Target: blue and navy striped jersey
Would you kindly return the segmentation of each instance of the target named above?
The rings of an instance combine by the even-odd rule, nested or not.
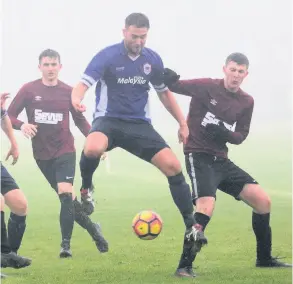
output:
[[[97,83],[95,91],[96,95],[96,104],[94,118],[102,116],[107,116],[128,119],[142,119],[150,122],[149,105],[149,92],[151,83],[157,92],[164,92],[167,88],[163,81],[163,72],[164,68],[163,63],[159,55],[151,49],[144,47],[140,55],[135,58],[129,57],[123,42],[105,48],[96,54],[87,67],[82,77],[82,82],[89,87]]]

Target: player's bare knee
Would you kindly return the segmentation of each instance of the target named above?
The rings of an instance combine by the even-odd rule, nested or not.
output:
[[[26,199],[24,198],[20,198],[22,199],[18,199],[18,201],[14,203],[10,203],[9,207],[12,213],[13,213],[19,216],[26,216],[27,214],[28,208],[28,204]]]
[[[59,195],[65,193],[71,193],[73,196],[73,188],[72,184],[63,182],[62,183],[58,183],[58,193]]]
[[[257,213],[264,214],[269,213],[271,209],[271,200],[269,196],[266,193],[259,196],[258,203],[255,209],[257,210]]]
[[[254,209],[255,212],[261,214],[265,214],[270,212],[271,206],[271,200],[268,194],[257,184],[246,184],[240,194],[240,198],[247,204]]]
[[[180,163],[177,159],[171,159],[167,161],[164,167],[164,171],[166,176],[174,176],[180,173],[182,170]]]
[[[92,158],[92,159],[101,157],[103,153],[103,149],[96,148],[94,149],[86,149],[85,148],[84,153],[87,158]]]
[[[28,206],[27,200],[23,192],[19,189],[14,189],[8,192],[4,195],[4,199],[6,204],[13,213],[19,216],[24,216],[27,214]]]
[[[85,146],[84,149],[84,154],[89,158],[100,158],[107,149],[108,145],[108,139],[106,135],[102,133],[98,132],[92,132],[94,133],[90,133],[86,140]]]
[[[175,155],[169,148],[165,148],[159,152],[153,157],[152,162],[155,166],[163,172],[167,177],[172,176],[174,176],[178,174],[182,171],[181,165],[179,161]]]
[[[1,205],[0,210],[0,211],[4,211],[5,203],[3,195],[1,193],[1,200],[0,207]]]
[[[26,201],[25,202],[18,204],[15,208],[11,209],[11,213],[12,212],[17,215],[20,216],[26,216],[27,214],[28,209],[28,205]]]

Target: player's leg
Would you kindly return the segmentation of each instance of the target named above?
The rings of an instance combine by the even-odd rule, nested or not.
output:
[[[212,216],[214,210],[217,185],[221,179],[221,175],[216,172],[214,166],[214,156],[202,153],[190,153],[185,156],[185,161],[187,172],[190,178],[192,187],[192,196],[193,204],[196,206],[194,216],[196,223],[195,227],[200,231],[204,232]],[[176,273],[176,276],[183,277],[193,277],[192,269],[192,265],[200,248],[196,252],[192,251],[184,242],[183,250]]]
[[[58,194],[57,178],[60,184],[64,182],[72,186],[74,179],[69,177],[75,177],[75,155],[74,153],[68,158],[59,160],[60,166],[60,170],[58,167],[58,163],[52,160],[48,161],[42,161],[38,160],[36,161],[38,166],[45,177],[57,194]],[[101,230],[98,224],[93,223],[83,210],[81,203],[77,199],[72,188],[72,195],[74,210],[74,220],[83,228],[87,230],[95,242],[97,247],[101,252],[105,252],[108,248],[108,244],[104,239],[102,235]],[[61,251],[62,255],[65,254],[62,246]],[[65,241],[66,246],[68,250],[68,246]],[[61,187],[60,192],[63,191]],[[62,212],[62,206],[60,210]],[[62,215],[60,211],[60,216]],[[69,191],[71,192],[71,188]],[[65,212],[68,210],[64,210]],[[60,226],[61,228],[61,221]],[[71,224],[71,222],[68,223]]]
[[[142,122],[137,122],[135,123],[128,123],[125,128],[125,139],[121,139],[119,146],[124,149],[146,161],[150,162],[158,168],[167,178],[169,185],[170,191],[174,201],[182,216],[186,227],[185,238],[185,246],[188,246],[190,250],[197,251],[201,248],[202,245],[208,243],[202,231],[197,230],[194,226],[195,222],[193,214],[193,207],[191,193],[189,186],[186,182],[181,167],[180,163],[175,155],[171,150],[164,140],[155,130],[150,124]]]
[[[7,254],[11,252],[11,250],[10,245],[8,240],[7,229],[5,219],[4,204],[4,198],[2,194],[1,195],[1,231],[1,253],[3,253]],[[1,188],[2,190],[2,185]]]
[[[74,225],[75,215],[74,205],[73,200],[75,199],[75,195],[73,187],[73,184],[75,172],[75,165],[76,157],[75,153],[67,153],[55,159],[51,169],[55,174],[55,178],[57,185],[57,194],[58,194],[61,206],[60,211],[60,225],[62,238],[61,245],[60,257],[62,258],[73,257],[70,249],[70,244]]]
[[[168,147],[159,152],[153,157],[151,162],[164,173],[168,180],[171,193],[174,201],[181,213],[185,222],[186,230],[184,237],[183,252],[177,269],[175,274],[176,276],[195,277],[195,274],[192,269],[192,263],[196,254],[202,249],[200,248],[208,242],[204,234],[202,228],[197,228],[193,215],[193,207],[191,194],[189,186],[186,182],[182,172],[180,164],[173,152]],[[191,226],[186,220],[186,217],[190,219],[190,213],[192,217],[192,222]]]
[[[8,223],[8,236],[11,249],[13,252],[17,253],[20,247],[26,227],[27,205],[27,201],[23,192],[20,189],[16,188],[4,194],[5,203],[9,207],[11,212]]]
[[[8,223],[8,237],[11,249],[15,253],[17,253],[20,247],[26,227],[27,203],[24,193],[21,191],[13,178],[6,169],[6,168],[1,165],[1,186],[3,183],[3,188],[0,189],[4,197],[6,205],[9,207],[11,212]]]
[[[171,194],[175,203],[182,215],[186,228],[190,229],[195,223],[193,215],[193,207],[191,193],[189,186],[186,182],[185,178],[182,172],[181,166],[179,161],[175,155],[170,148],[166,147],[157,152],[151,159],[151,163],[157,167],[167,178]]]
[[[61,156],[61,157],[49,160],[36,160],[37,165],[48,182],[58,195],[61,205],[60,209],[59,220],[61,232],[61,246],[60,257],[71,257],[70,244],[72,233],[74,221],[74,217],[73,200],[74,196],[72,196],[73,193],[71,181],[73,181],[73,177],[70,172],[68,172],[65,166],[67,161],[67,157],[65,154],[65,157]],[[58,167],[58,162],[60,165],[60,170]]]
[[[7,171],[1,164],[1,209],[0,207],[1,215],[1,267],[6,268],[4,267],[21,268],[31,265],[32,260],[18,255],[15,252],[11,251],[11,249],[8,237],[6,224],[5,220],[4,205],[4,199],[3,194],[7,194],[13,188],[17,187],[17,186],[14,180]],[[17,233],[20,239],[15,241],[15,247],[19,247],[23,234],[24,230],[21,234]]]
[[[81,201],[85,211],[87,211],[89,216],[94,210],[94,200],[92,195],[93,193],[93,185],[92,181],[93,175],[98,166],[100,162],[100,159],[103,154],[108,148],[111,141],[109,141],[111,132],[111,122],[109,118],[101,117],[94,120],[92,127],[89,134],[86,139],[85,145],[81,155],[80,162],[80,168],[82,180],[81,193]]]
[[[108,252],[108,244],[103,236],[99,224],[93,223],[83,210],[81,203],[77,199],[74,192],[73,184],[75,173],[75,167],[76,157],[75,153],[69,153],[62,156],[57,159],[54,165],[58,187],[58,193],[61,203],[61,208],[60,221],[62,232],[63,239],[62,244],[63,244],[61,253],[63,257],[67,255],[70,243],[66,240],[71,239],[73,227],[73,222],[76,221],[82,228],[86,229],[95,242],[97,247],[100,252]],[[71,202],[69,201],[69,197],[71,198]]]
[[[223,183],[218,188],[233,196],[238,200],[241,200],[253,208],[252,219],[252,227],[256,238],[257,250],[257,257],[256,266],[261,267],[292,267],[291,264],[284,263],[279,261],[271,255],[272,245],[272,231],[270,225],[270,221],[271,201],[269,196],[253,178],[247,173],[228,160],[229,166],[229,174]]]
[[[74,218],[75,220],[74,212],[73,197],[74,199],[73,192],[73,188],[71,184],[63,182],[59,182],[58,184],[57,182],[58,194],[61,205],[59,219],[60,217],[60,225],[62,238],[60,256],[62,258],[72,257],[72,254],[70,249],[70,245],[74,224]]]
[[[215,167],[215,160],[214,156],[208,154],[202,153],[190,153],[185,155],[185,159],[186,169],[191,181],[192,189],[192,200],[196,210],[194,214],[194,217],[196,221],[196,227],[200,230],[204,231],[209,222],[214,210],[215,204],[215,200],[217,185],[221,178],[221,173],[218,173]]]
[[[73,201],[75,213],[75,220],[83,229],[87,230],[87,231],[92,238],[96,245],[98,249],[101,253],[104,253],[108,251],[108,243],[105,239],[102,233],[100,225],[98,223],[94,223],[84,211],[80,202],[79,202],[76,197],[74,201]]]
[[[257,249],[256,248],[257,254],[256,267],[292,267],[292,264],[281,262],[276,258],[272,257],[271,253],[272,249],[272,231],[270,225],[270,220],[271,202],[270,198],[266,192],[262,189],[260,185],[253,183],[248,183],[244,185],[244,186],[239,196],[241,200],[242,200],[251,207],[253,208],[252,219],[252,226],[256,237]]]
[[[151,124],[142,121],[140,122],[124,122],[120,124],[124,132],[124,137],[119,140],[119,146],[129,152],[144,160],[153,164],[167,177],[171,194],[175,203],[182,215],[186,228],[188,229],[192,228],[195,223],[193,215],[193,205],[191,199],[191,192],[189,186],[186,182],[181,167],[180,163],[165,141],[155,130]]]
[[[17,269],[25,267],[31,265],[32,260],[18,255],[14,252],[12,252],[10,246],[8,238],[6,225],[5,221],[4,202],[4,198],[2,194],[1,195],[1,209],[0,207],[1,213],[1,267],[4,268],[9,267]],[[2,190],[2,181],[1,179],[1,192]]]

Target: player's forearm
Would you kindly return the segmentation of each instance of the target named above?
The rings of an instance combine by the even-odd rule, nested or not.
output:
[[[74,106],[74,103],[80,103],[84,98],[86,92],[88,88],[84,83],[80,82],[77,86],[73,88],[71,96],[72,103]]]
[[[245,112],[241,119],[237,122],[235,132],[229,131],[228,139],[227,142],[237,145],[241,144],[247,137],[249,133],[250,129],[251,120],[252,116],[253,107],[253,103],[252,103],[251,107]]]
[[[18,117],[18,113],[15,112],[13,108],[9,107],[8,110],[8,114],[13,128],[17,130],[20,130],[21,126],[25,123],[17,118]]]
[[[13,128],[17,130],[20,130],[22,125],[24,124],[24,122],[12,116],[10,118],[10,115],[9,115],[11,123]]]
[[[10,119],[8,115],[6,115],[1,121],[1,127],[4,132],[8,138],[10,142],[13,147],[17,147],[17,143],[15,138],[12,126]]]
[[[159,94],[159,97],[164,106],[168,111],[177,121],[180,125],[181,126],[186,125],[186,120],[179,106],[172,93],[168,90],[164,92]]]
[[[82,113],[78,112],[72,107],[70,110],[73,119],[75,124],[79,129],[85,137],[87,136],[89,132],[91,127],[89,123],[85,117]]]
[[[91,128],[89,123],[88,123],[86,119],[83,120],[78,123],[76,123],[76,125],[85,137],[87,137],[89,133],[90,129]]]
[[[169,90],[175,93],[192,97],[193,95],[191,91],[190,90],[191,81],[189,80],[180,80],[171,85],[168,85]]]

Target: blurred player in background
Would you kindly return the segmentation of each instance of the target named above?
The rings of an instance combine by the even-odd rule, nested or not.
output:
[[[21,244],[26,226],[27,205],[27,201],[23,193],[19,188],[12,176],[8,172],[1,162],[1,202],[0,206],[1,214],[1,267],[5,268],[8,267],[16,268],[16,269],[25,267],[31,265],[31,260],[27,258],[20,256],[17,254]],[[12,126],[4,105],[9,94],[5,93],[1,95],[1,127],[8,138],[10,142],[10,149],[7,154],[6,159],[7,161],[11,155],[13,159],[13,165],[17,162],[19,155],[18,146],[14,135]],[[5,203],[11,211],[8,223],[8,235],[5,219],[4,207]]]
[[[60,56],[58,52],[49,49],[42,52],[39,57],[39,68],[42,74],[42,78],[25,84],[19,91],[9,107],[8,112],[14,128],[21,130],[24,135],[32,140],[33,155],[39,168],[51,186],[58,194],[61,203],[60,218],[60,224],[62,237],[60,257],[62,258],[71,257],[70,242],[73,230],[74,220],[83,228],[86,229],[95,242],[100,252],[104,252],[108,251],[108,245],[101,232],[99,225],[92,222],[86,214],[90,214],[85,206],[83,207],[77,199],[74,192],[73,183],[75,174],[76,156],[73,136],[70,130],[69,122],[70,112],[75,124],[85,137],[89,134],[90,126],[83,115],[79,112],[75,111],[71,104],[71,92],[72,88],[58,79],[58,75],[61,68]],[[25,108],[28,119],[28,123],[19,120],[18,116]]]
[[[241,200],[253,208],[252,225],[257,240],[257,250],[256,267],[291,267],[291,265],[279,261],[271,255],[272,239],[270,223],[271,200],[255,179],[228,159],[228,152],[227,143],[238,145],[242,143],[248,136],[254,105],[254,101],[252,97],[240,89],[241,83],[248,74],[249,61],[246,56],[240,53],[233,53],[227,57],[223,70],[225,75],[223,79],[206,79],[179,80],[180,76],[170,69],[166,68],[164,74],[165,82],[172,92],[192,97],[187,121],[189,126],[190,134],[184,148],[186,167],[191,180],[194,204],[196,208],[195,218],[197,230],[204,231],[210,220],[214,209],[217,188],[233,197],[237,200]],[[184,249],[176,274],[180,276],[193,277],[192,263],[196,256],[193,252]]]
[[[94,173],[99,164],[101,155],[106,151],[119,147],[140,158],[153,164],[167,177],[171,193],[174,201],[182,215],[186,226],[185,240],[193,249],[198,250],[206,241],[202,231],[198,231],[194,226],[193,208],[190,189],[182,173],[180,162],[164,140],[152,126],[149,112],[148,97],[151,83],[156,91],[162,103],[179,124],[179,130],[178,134],[180,142],[185,143],[189,133],[185,119],[179,107],[172,94],[163,82],[163,63],[159,55],[151,49],[144,47],[149,29],[149,19],[141,13],[133,13],[126,18],[123,33],[125,39],[121,42],[105,48],[96,54],[85,70],[80,83],[72,91],[72,103],[77,112],[85,111],[85,106],[81,103],[87,90],[97,82],[96,89],[96,106],[93,123],[90,133],[87,137],[84,149],[81,156],[80,165],[82,180],[81,193],[90,195],[93,186],[92,179]]]

